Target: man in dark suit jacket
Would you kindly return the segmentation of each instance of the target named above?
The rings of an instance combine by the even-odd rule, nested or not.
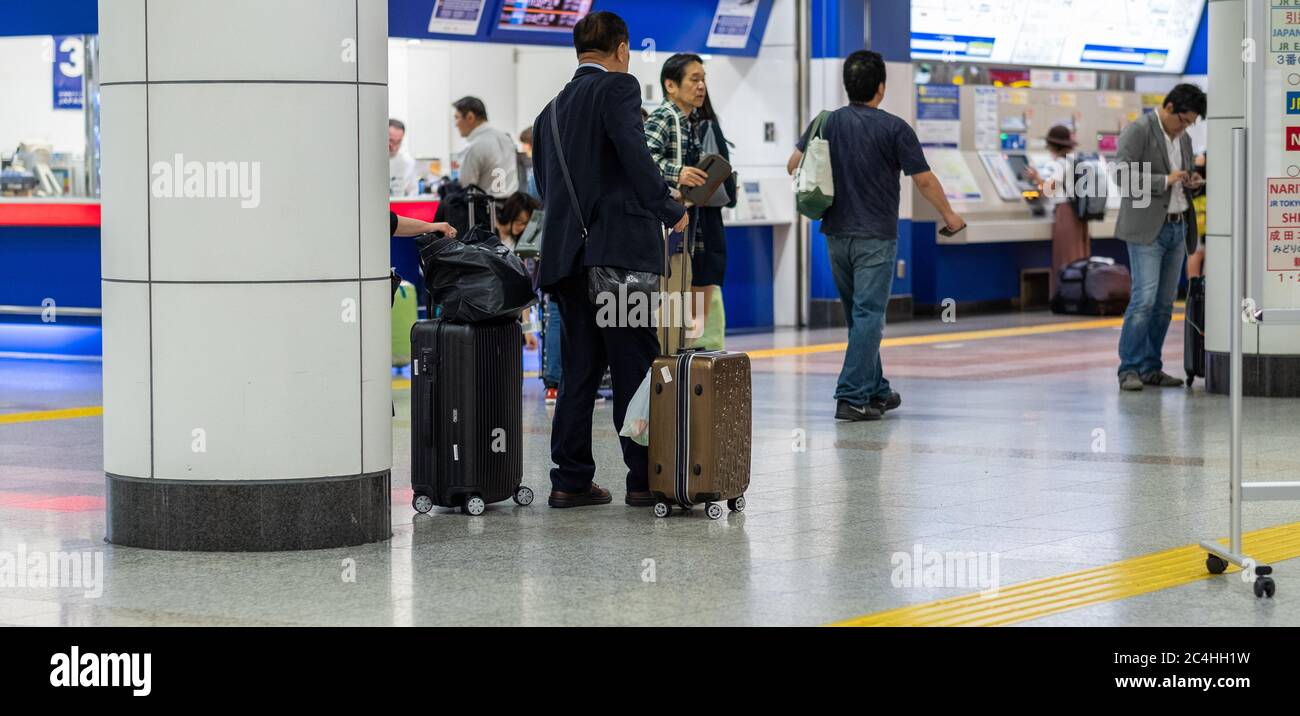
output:
[[[594,483],[595,466],[592,454],[592,413],[599,383],[608,364],[614,388],[614,425],[620,431],[628,406],[660,348],[653,326],[626,326],[627,311],[619,310],[618,326],[601,325],[587,291],[587,267],[600,266],[663,273],[663,226],[685,229],[686,209],[670,198],[669,189],[648,151],[640,111],[640,85],[629,72],[629,32],[623,20],[611,12],[590,13],[574,27],[574,43],[580,64],[573,78],[554,100],[560,142],[579,204],[573,205],[557,154],[549,105],[533,124],[533,156],[535,180],[545,208],[540,285],[558,301],[563,322],[561,353],[562,379],[552,427],[551,507],[570,507],[610,503],[610,492]],[[656,501],[648,489],[648,450],[627,438],[620,438],[627,471],[627,505],[650,506]]]

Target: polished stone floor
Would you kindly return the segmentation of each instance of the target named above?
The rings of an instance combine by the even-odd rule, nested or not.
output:
[[[843,354],[832,347],[790,355],[759,352],[753,363],[754,427],[753,479],[746,512],[710,522],[700,511],[663,520],[624,505],[608,404],[596,408],[598,480],[616,492],[612,506],[566,510],[546,508],[549,425],[538,380],[528,380],[525,395],[526,482],[540,495],[532,507],[497,504],[478,518],[445,511],[417,516],[410,507],[408,395],[395,390],[393,538],[385,543],[316,552],[251,554],[158,552],[105,545],[99,417],[0,424],[0,555],[80,551],[103,554],[103,592],[0,585],[0,624],[29,625],[586,625],[813,625],[973,591],[969,586],[894,586],[895,556],[919,551],[977,551],[998,555],[1000,585],[1082,569],[1227,534],[1227,400],[1197,387],[1122,394],[1115,388],[1115,327],[995,337],[980,334],[988,329],[1078,322],[1045,314],[1011,314],[960,319],[955,325],[923,319],[888,327],[890,339],[960,331],[954,339],[922,339],[884,349],[885,370],[903,396],[903,407],[878,423],[836,424],[831,396]],[[1218,578],[1025,622],[1030,625],[1300,625],[1300,560],[1277,564],[1277,597],[1260,603],[1239,579]],[[99,364],[0,360],[0,414],[99,405]],[[1293,479],[1300,475],[1300,457],[1295,450],[1300,401],[1246,399],[1247,479]],[[842,343],[842,330],[730,336],[729,348],[751,350]],[[1248,504],[1247,529],[1300,521],[1300,503]],[[1169,371],[1181,377],[1181,323],[1175,323],[1165,350]]]

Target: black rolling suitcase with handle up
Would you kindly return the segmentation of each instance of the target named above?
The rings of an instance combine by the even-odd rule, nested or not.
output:
[[[1184,366],[1189,389],[1195,377],[1204,378],[1206,374],[1205,365],[1204,325],[1205,315],[1205,277],[1189,277],[1184,319]]]
[[[412,505],[417,512],[427,513],[435,506],[457,508],[469,515],[483,514],[486,505],[512,498],[521,506],[532,504],[534,492],[522,484],[522,335],[520,325],[512,316],[482,323],[455,323],[441,318],[416,322],[412,328],[411,453]],[[468,215],[473,223],[472,204]]]

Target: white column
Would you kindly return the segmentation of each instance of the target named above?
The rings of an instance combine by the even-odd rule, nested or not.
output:
[[[104,376],[105,471],[109,474],[109,540],[119,543],[179,549],[293,549],[368,542],[389,536],[387,505],[392,452],[386,138],[387,100],[387,4],[379,0],[101,0]]]
[[[1244,32],[1244,2],[1240,0],[1214,0],[1208,4],[1208,60],[1209,84],[1213,91],[1208,94],[1208,132],[1207,163],[1206,256],[1206,350],[1223,354],[1228,352],[1228,314],[1225,308],[1229,300],[1230,255],[1232,200],[1231,170],[1232,166],[1232,128],[1246,126],[1242,52]],[[1243,330],[1244,351],[1256,351],[1256,331],[1248,328]],[[1256,53],[1263,56],[1264,49]]]

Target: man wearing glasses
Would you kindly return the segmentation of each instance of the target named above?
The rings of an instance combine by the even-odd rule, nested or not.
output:
[[[1142,185],[1149,187],[1149,196],[1123,196],[1115,236],[1127,242],[1133,286],[1118,345],[1120,363],[1118,374],[1121,391],[1140,391],[1144,386],[1177,387],[1184,382],[1163,372],[1162,351],[1172,316],[1172,309],[1186,253],[1198,246],[1197,223],[1191,209],[1190,192],[1202,186],[1204,179],[1191,172],[1193,165],[1192,143],[1185,130],[1206,114],[1207,96],[1198,86],[1180,83],[1165,97],[1163,106],[1127,126],[1120,136],[1116,161],[1148,178]]]

